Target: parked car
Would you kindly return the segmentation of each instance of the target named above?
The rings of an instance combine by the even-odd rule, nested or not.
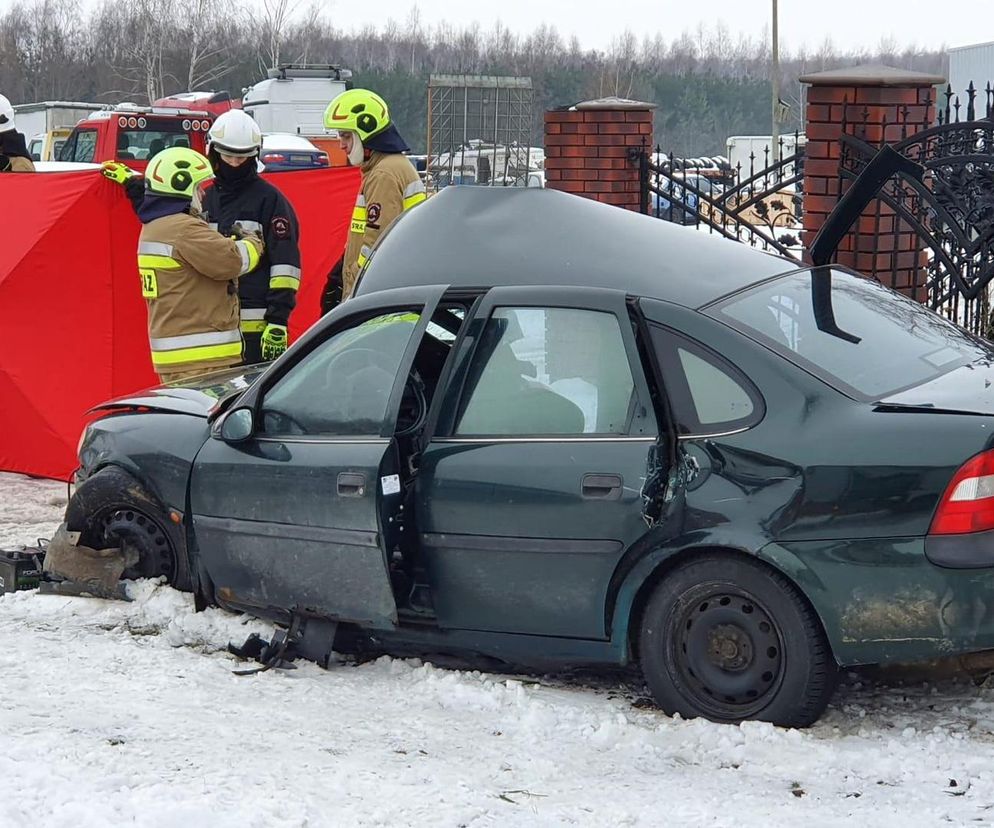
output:
[[[264,133],[260,159],[267,172],[288,171],[323,168],[329,167],[328,154],[314,145],[311,141],[304,137],[287,133]]]
[[[696,173],[686,173],[680,177],[683,183],[711,198],[716,198],[720,196],[724,190],[724,188],[719,181],[714,178]]]
[[[332,650],[366,654],[450,653],[537,668],[638,663],[657,703],[667,712],[731,722],[754,718],[797,727],[815,722],[831,696],[838,666],[927,659],[994,647],[994,348],[902,295],[841,267],[811,268],[706,234],[686,233],[664,222],[547,189],[452,187],[402,217],[374,250],[353,298],[323,318],[277,361],[156,388],[105,404],[81,437],[76,489],[49,555],[71,556],[76,543],[120,557],[125,576],[162,574],[206,603],[248,612],[290,626],[280,645],[324,663]]]
[[[694,193],[685,190],[683,186],[667,176],[659,176],[654,188],[650,190],[650,214],[657,218],[678,224],[687,225],[696,224],[698,219],[698,196]]]

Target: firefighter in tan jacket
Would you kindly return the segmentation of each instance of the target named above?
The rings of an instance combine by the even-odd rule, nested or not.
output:
[[[15,129],[13,108],[6,96],[0,95],[0,173],[7,172],[34,172],[35,168],[27,148],[25,137]]]
[[[341,295],[343,300],[351,297],[358,277],[378,237],[392,221],[405,211],[426,200],[425,188],[413,164],[402,154],[410,149],[391,121],[386,103],[376,93],[363,89],[351,89],[337,96],[326,109],[324,121],[326,127],[339,133],[342,149],[347,153],[350,165],[361,167],[363,183],[355,206],[341,272]],[[330,284],[325,297],[338,291]],[[326,301],[323,309],[328,310],[333,303]],[[334,270],[328,281],[334,280],[337,275]]]
[[[138,265],[143,297],[147,300],[152,365],[163,383],[189,378],[240,363],[243,356],[236,280],[256,267],[264,245],[256,235],[237,240],[220,235],[196,215],[201,185],[214,175],[210,163],[204,156],[190,148],[173,147],[160,152],[150,160],[146,173],[146,195],[137,213],[143,225],[138,246]]]

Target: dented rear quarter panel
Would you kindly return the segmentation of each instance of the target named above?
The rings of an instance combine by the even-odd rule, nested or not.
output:
[[[767,545],[758,556],[789,575],[805,592],[823,622],[837,660],[842,666],[924,660],[994,648],[994,569],[957,570],[937,567],[926,561],[923,538],[878,538],[870,539],[814,541]]]
[[[956,469],[968,458],[992,445],[994,418],[943,413],[879,411],[873,404],[852,400],[752,340],[702,314],[665,303],[642,301],[647,317],[690,336],[723,355],[753,381],[767,404],[763,420],[743,433],[679,440],[680,453],[690,470],[678,495],[683,500],[650,535],[640,557],[617,571],[613,631],[617,636],[641,584],[672,556],[707,548],[733,549],[757,556],[788,575],[807,596],[821,618],[840,664],[852,664],[921,659],[994,647],[994,621],[987,607],[994,583],[994,549],[990,569],[964,571],[938,568],[924,557],[924,539],[940,497]]]

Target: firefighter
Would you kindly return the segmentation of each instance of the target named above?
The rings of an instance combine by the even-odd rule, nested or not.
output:
[[[152,362],[161,382],[168,383],[238,364],[242,358],[237,280],[257,267],[265,246],[256,234],[236,241],[213,230],[195,213],[202,196],[202,185],[214,176],[208,158],[190,148],[172,147],[154,156],[148,164],[145,196],[137,212],[143,225],[139,239],[138,262],[142,293],[148,305],[148,323]]]
[[[0,172],[34,172],[35,168],[27,148],[25,137],[15,129],[13,108],[6,96],[0,95]]]
[[[245,343],[244,363],[253,364],[278,358],[288,347],[288,318],[295,305],[301,276],[298,221],[290,204],[276,187],[259,177],[256,160],[261,150],[261,131],[251,116],[240,110],[231,110],[218,117],[209,133],[208,156],[215,174],[213,186],[205,191],[201,215],[213,228],[224,234],[237,236],[246,231],[261,234],[265,244],[265,254],[257,269],[239,281],[241,328]],[[101,172],[108,178],[123,185],[136,211],[145,191],[142,177],[118,161],[105,161]]]
[[[325,128],[338,131],[342,148],[347,153],[349,165],[361,167],[363,182],[355,207],[343,260],[340,266],[340,288],[342,301],[352,295],[359,274],[369,256],[373,245],[384,229],[403,212],[426,200],[425,188],[413,164],[403,154],[410,149],[390,119],[388,107],[382,98],[367,89],[352,89],[339,94],[327,107],[324,117]],[[339,265],[330,274],[323,302],[325,313],[337,303]]]
[[[245,341],[245,364],[252,364],[278,358],[288,347],[288,319],[295,306],[301,276],[298,221],[290,204],[278,189],[258,175],[257,159],[261,151],[262,138],[260,129],[251,116],[240,110],[231,110],[218,117],[209,131],[208,156],[215,174],[214,185],[207,190],[202,208],[205,220],[225,235],[246,231],[257,232],[264,240],[265,252],[258,268],[240,281],[241,328]]]

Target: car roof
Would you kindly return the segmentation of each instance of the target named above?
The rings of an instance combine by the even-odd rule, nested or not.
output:
[[[318,151],[316,146],[306,138],[292,133],[268,133],[263,135],[263,149],[281,149],[307,151]]]
[[[550,189],[452,185],[403,216],[380,241],[364,273],[356,294],[409,286],[447,284],[454,288],[486,288],[498,286],[559,285],[620,289],[630,294],[660,299],[695,308],[754,283],[798,268],[798,263],[710,233]]]

